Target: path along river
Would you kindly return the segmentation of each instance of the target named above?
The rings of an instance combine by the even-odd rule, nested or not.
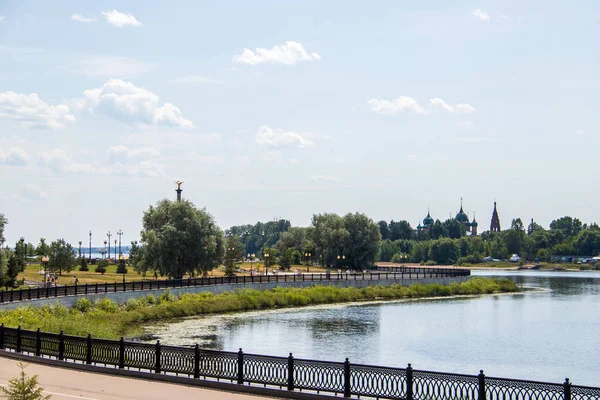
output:
[[[536,289],[517,294],[506,294],[461,298],[322,306],[189,319],[167,324],[148,327],[148,331],[158,335],[163,343],[191,345],[197,343],[206,348],[234,351],[241,347],[249,353],[285,356],[291,351],[295,357],[335,361],[343,361],[346,356],[354,363],[404,367],[410,362],[417,369],[476,374],[483,368],[488,376],[560,382],[569,377],[574,384],[600,386],[600,272],[566,272],[474,271],[474,275],[511,278],[523,287]]]

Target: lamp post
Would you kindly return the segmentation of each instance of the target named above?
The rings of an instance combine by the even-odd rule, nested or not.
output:
[[[252,276],[253,272],[253,261],[255,257],[255,256],[254,252],[253,254],[247,254],[247,257],[250,261],[251,265],[251,269],[250,270]]]
[[[90,229],[89,236],[89,262],[91,262],[91,256],[92,240],[92,233]]]
[[[47,256],[42,256],[41,261],[41,266],[45,267],[44,268],[44,274],[41,273],[41,271],[40,271],[40,275],[44,275],[42,277],[42,281],[45,282],[45,273],[47,273],[47,266],[49,259]]]
[[[119,265],[122,270],[123,283],[125,283],[125,271],[124,260],[125,262],[123,255],[119,255]]]
[[[103,259],[104,259],[106,255],[107,242],[108,241],[104,240],[104,244]],[[109,241],[109,245],[110,247],[110,243]]]
[[[121,229],[119,229],[119,232],[118,230],[117,234],[119,237],[119,255],[123,254],[122,253],[121,248],[121,240],[123,233]]]
[[[337,256],[338,270],[340,267],[340,261],[343,265],[345,259],[345,255],[339,255]],[[341,276],[341,271],[340,273],[340,278]]]
[[[269,275],[268,274],[268,270],[269,266],[268,261],[270,256],[269,253],[264,253],[265,265],[265,276]]]
[[[408,256],[407,254],[403,254],[402,256],[401,254],[402,261],[402,265],[404,268],[405,262],[407,260]]]
[[[82,253],[81,247],[82,245],[82,241],[77,242],[79,243],[79,259],[81,259]]]
[[[114,250],[114,255],[116,261],[117,258],[116,252],[117,248],[117,239],[115,239],[114,242],[115,243]],[[110,254],[109,255],[110,257]]]
[[[306,268],[307,272],[309,272],[309,266],[311,254],[310,252],[306,252],[305,254],[305,258]]]
[[[112,235],[110,231],[107,233],[108,241],[108,258],[110,261],[110,243],[111,237]]]

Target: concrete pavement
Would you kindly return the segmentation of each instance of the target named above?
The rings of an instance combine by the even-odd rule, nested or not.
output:
[[[52,395],[52,400],[70,400],[74,399],[87,400],[129,399],[152,400],[176,399],[231,400],[256,400],[262,397],[194,387],[130,378],[116,377],[108,375],[84,372],[57,367],[53,367],[29,363],[25,371],[28,376],[37,374],[40,386],[44,388],[44,395]],[[0,385],[6,386],[11,378],[19,376],[20,371],[17,360],[0,357]]]

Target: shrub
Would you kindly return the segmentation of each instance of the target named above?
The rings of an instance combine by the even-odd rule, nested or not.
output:
[[[81,298],[76,301],[73,307],[75,309],[81,312],[85,312],[89,311],[92,307],[92,303],[89,299],[85,298]]]
[[[105,273],[108,266],[108,261],[106,260],[100,260],[98,263],[98,264],[95,269],[95,272],[103,274]]]
[[[96,309],[104,311],[108,313],[114,313],[118,311],[118,305],[113,301],[109,299],[105,298],[97,300],[94,306]]]
[[[83,258],[80,258],[80,266],[79,271],[89,271],[89,269],[87,261],[84,256]]]
[[[116,272],[120,274],[127,274],[127,270],[126,265],[124,262],[121,262],[117,264],[117,267]]]

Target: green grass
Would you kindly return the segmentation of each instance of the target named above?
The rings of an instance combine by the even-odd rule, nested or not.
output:
[[[131,299],[127,302],[119,305],[109,299],[103,299],[93,303],[85,298],[79,299],[72,309],[59,305],[38,307],[28,306],[14,310],[0,312],[0,323],[13,327],[20,326],[26,329],[40,329],[46,332],[58,332],[62,331],[66,334],[84,336],[90,333],[95,337],[115,339],[121,336],[136,336],[141,334],[141,325],[146,322],[201,315],[325,304],[377,300],[487,294],[501,292],[516,292],[520,290],[515,283],[506,279],[474,278],[466,282],[447,285],[431,284],[426,285],[416,284],[406,287],[401,285],[339,288],[330,286],[317,286],[305,288],[277,288],[267,291],[248,289],[218,294],[208,292],[175,296],[168,291],[159,296],[149,296],[137,299]]]

